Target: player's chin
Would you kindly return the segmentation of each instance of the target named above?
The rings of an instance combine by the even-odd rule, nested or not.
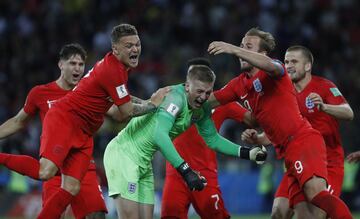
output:
[[[132,68],[133,68],[137,67],[139,62],[138,59],[129,59],[128,62],[128,66]]]

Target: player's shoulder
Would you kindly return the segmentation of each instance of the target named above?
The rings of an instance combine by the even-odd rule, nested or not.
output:
[[[320,85],[330,87],[334,87],[335,85],[332,81],[323,77],[318,76],[314,75],[313,74],[312,79],[313,84],[318,85]]]
[[[51,89],[55,89],[54,88],[55,81],[51,82],[48,82],[50,83],[36,85],[32,88],[31,89],[29,93],[40,93],[47,90]]]

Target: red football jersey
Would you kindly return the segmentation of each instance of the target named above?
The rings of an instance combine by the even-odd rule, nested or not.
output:
[[[207,171],[209,175],[213,175],[213,177],[217,177],[217,167],[216,152],[207,146],[203,139],[199,134],[195,125],[193,125],[183,133],[176,138],[175,138],[173,142],[177,151],[181,156],[194,170],[201,171]],[[225,119],[232,119],[242,123],[244,115],[247,110],[240,105],[240,104],[236,102],[232,102],[228,104],[217,108],[213,112],[212,119],[218,131]],[[175,169],[166,161],[166,174],[168,175],[177,174]]]
[[[69,90],[65,90],[58,86],[56,82],[54,81],[47,84],[35,86],[35,87],[31,89],[27,97],[24,107],[24,111],[28,114],[32,116],[33,116],[37,113],[39,113],[41,121],[42,122],[47,112],[53,105],[58,100],[63,97],[70,92]],[[92,161],[90,162],[89,169],[91,170],[95,170],[96,168],[92,157]]]
[[[96,63],[94,67],[89,71],[69,95],[68,95],[56,104],[56,107],[59,107],[70,110],[78,116],[81,128],[86,132],[91,135],[99,129],[103,122],[105,114],[113,104],[120,105],[130,101],[130,95],[127,88],[128,72],[126,68],[112,53],[108,53],[103,59]]]
[[[306,87],[301,92],[297,93],[297,98],[300,109],[302,115],[306,117],[311,124],[313,128],[319,131],[322,135],[324,139],[325,143],[327,147],[327,158],[329,166],[343,166],[344,160],[344,152],[341,143],[340,135],[339,130],[339,124],[337,119],[324,112],[319,111],[312,101],[307,98],[310,93],[316,93],[320,95],[324,103],[329,104],[338,105],[343,104],[347,102],[338,89],[335,84],[328,80],[324,78],[316,76],[312,76],[312,79]]]
[[[34,117],[36,113],[39,112],[40,118],[42,123],[46,113],[53,104],[59,99],[63,97],[68,93],[70,92],[69,90],[65,90],[58,86],[56,82],[54,81],[47,84],[35,86],[35,87],[31,89],[26,99],[26,101],[24,107],[24,111],[28,114]]]
[[[249,77],[247,73],[240,74],[240,75],[232,80],[222,89],[214,92],[215,97],[220,103],[225,104],[229,102],[237,100],[242,102],[242,104],[252,112],[260,126],[261,126],[277,150],[279,159],[283,156],[284,148],[283,146],[301,129],[311,129],[311,125],[302,116],[299,109],[294,88],[285,68],[284,69],[284,74],[280,77],[271,77],[260,69],[253,77]]]

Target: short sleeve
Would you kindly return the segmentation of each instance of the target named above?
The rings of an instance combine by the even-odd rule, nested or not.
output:
[[[24,106],[24,110],[27,114],[31,115],[35,115],[39,109],[36,102],[36,96],[38,96],[38,88],[37,86],[33,88],[32,88],[29,93],[26,99]]]
[[[328,80],[325,86],[323,86],[324,92],[323,101],[327,104],[338,105],[342,104],[347,103],[346,99],[345,99],[340,91],[336,86],[335,84]]]
[[[222,104],[223,105],[230,102],[235,101],[237,98],[236,92],[237,86],[241,86],[239,82],[238,84],[239,77],[232,79],[230,82],[221,89],[216,91],[214,91],[214,95],[218,102]]]
[[[97,80],[99,81],[100,85],[112,99],[114,102],[114,104],[118,106],[130,101],[131,99],[130,94],[128,90],[127,84],[128,72],[123,68],[125,67],[120,66],[120,63],[114,63],[114,60],[103,60],[107,63],[98,63],[102,74],[97,75]],[[105,57],[108,58],[110,57]]]

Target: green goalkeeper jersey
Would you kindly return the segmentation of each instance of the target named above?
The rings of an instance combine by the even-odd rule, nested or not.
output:
[[[195,123],[200,134],[204,139],[208,146],[223,153],[230,155],[238,156],[239,150],[239,146],[227,140],[219,135],[211,119],[211,109],[207,103],[204,103],[202,107],[198,109],[192,109],[188,104],[187,97],[184,84],[181,84],[172,86],[170,91],[156,111],[142,116],[131,119],[130,123],[114,138],[118,144],[117,149],[126,154],[138,165],[142,167],[148,167],[153,157],[154,152],[160,150],[164,156],[176,169],[183,161],[175,149],[172,140],[191,126],[191,124]]]

